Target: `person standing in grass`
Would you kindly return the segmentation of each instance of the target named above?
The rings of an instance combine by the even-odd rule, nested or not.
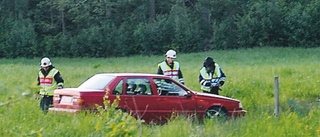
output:
[[[46,113],[48,111],[49,107],[51,107],[53,103],[53,92],[55,89],[59,89],[63,88],[64,82],[64,81],[60,73],[52,64],[49,58],[45,57],[46,58],[42,58],[40,64],[41,68],[38,74],[38,80],[37,78],[38,84],[39,87],[40,85],[40,89],[39,94],[41,95],[40,106],[41,110]]]
[[[184,84],[183,74],[182,73],[179,62],[174,60],[176,59],[176,51],[172,50],[168,50],[165,55],[166,55],[166,59],[160,63],[158,65],[158,69],[157,74],[168,76],[181,83]]]
[[[209,93],[219,95],[219,93],[220,87],[224,85],[226,78],[226,76],[220,67],[214,60],[212,57],[206,57],[203,63],[203,67],[200,70],[199,81],[201,86],[201,90],[206,93]]]

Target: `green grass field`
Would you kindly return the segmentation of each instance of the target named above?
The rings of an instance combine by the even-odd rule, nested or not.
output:
[[[225,121],[212,121],[208,120],[201,123],[192,121],[188,118],[178,117],[163,125],[153,125],[137,124],[133,121],[124,122],[113,125],[107,125],[103,116],[108,114],[89,114],[81,113],[77,115],[69,114],[43,114],[39,108],[39,100],[35,100],[32,95],[22,96],[22,93],[37,92],[36,81],[40,59],[0,59],[1,76],[0,83],[0,136],[106,136],[178,137],[182,136],[195,137],[209,137],[216,136],[231,137],[235,136],[252,137],[258,137],[309,136],[320,136],[320,104],[318,100],[320,93],[320,48],[309,49],[295,48],[256,48],[252,49],[226,50],[187,54],[177,54],[177,59],[181,65],[186,85],[196,91],[200,91],[198,80],[198,74],[204,58],[211,55],[220,65],[227,76],[227,81],[219,94],[241,100],[244,107],[247,111],[247,115],[242,118]],[[163,60],[165,56],[132,56],[134,57],[118,58],[50,58],[53,64],[61,73],[65,81],[65,87],[76,87],[87,78],[95,73],[106,72],[134,72],[157,73],[157,63]],[[279,76],[280,86],[280,111],[278,120],[274,115],[274,76]]]

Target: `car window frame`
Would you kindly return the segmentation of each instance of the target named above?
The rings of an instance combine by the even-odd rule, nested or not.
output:
[[[190,94],[190,90],[176,81],[172,79],[168,78],[167,78],[156,77],[152,78],[152,81],[156,90],[157,95],[162,96],[170,97],[171,96],[189,96]],[[158,84],[155,80],[156,79],[158,79],[166,81],[170,81],[172,86],[173,83],[176,87],[177,87],[183,90],[184,92],[180,94],[178,91],[178,95],[174,94],[176,92],[170,92],[169,94],[169,90],[167,94],[160,94],[160,90],[164,90],[164,91],[167,89],[159,89],[159,85]]]
[[[126,77],[124,80],[124,91],[123,95],[149,95],[151,95],[149,96],[154,95],[152,87],[152,82],[151,84],[150,79],[149,77],[141,76],[133,76],[131,77]],[[141,94],[138,92],[139,84],[144,84],[146,86],[147,90],[150,94]],[[128,94],[128,86],[131,84],[136,84],[136,89],[133,90],[135,90],[134,93],[130,93]],[[130,80],[135,80],[134,82]],[[147,82],[142,82],[142,81],[146,81]],[[131,81],[128,81],[129,80]]]

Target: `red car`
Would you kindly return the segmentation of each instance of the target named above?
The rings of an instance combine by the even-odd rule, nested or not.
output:
[[[185,86],[167,76],[152,74],[130,73],[103,73],[94,75],[81,84],[78,88],[68,88],[55,90],[54,95],[54,107],[49,109],[49,111],[77,112],[81,110],[95,109],[97,104],[103,107],[103,98],[108,92],[108,97],[112,102],[118,95],[120,98],[118,108],[133,115],[134,117],[143,119],[147,122],[158,122],[165,121],[171,117],[173,113],[178,114],[196,115],[200,118],[214,118],[220,116],[236,117],[245,115],[246,111],[242,109],[242,103],[238,100],[222,96],[193,91]]]

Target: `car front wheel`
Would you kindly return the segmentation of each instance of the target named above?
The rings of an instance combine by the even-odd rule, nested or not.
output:
[[[227,117],[227,112],[221,107],[213,107],[209,108],[206,112],[205,117],[209,119],[226,119]]]

